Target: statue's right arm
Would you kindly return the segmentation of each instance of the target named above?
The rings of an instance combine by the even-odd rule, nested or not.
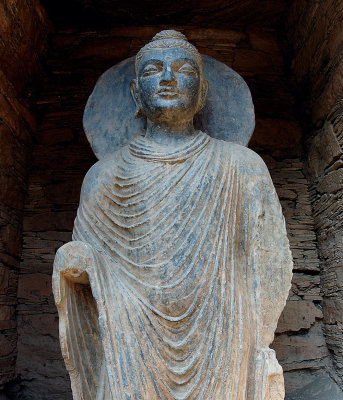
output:
[[[100,256],[96,250],[88,243],[77,239],[67,243],[58,249],[55,257],[53,271],[53,291],[55,296],[55,300],[58,305],[65,295],[63,288],[65,279],[66,280],[71,283],[89,285],[89,278],[88,274],[90,270],[96,262],[96,257]],[[84,204],[88,202],[94,193],[93,192],[96,188],[96,182],[99,172],[100,163],[98,162],[89,170],[84,179],[81,190],[80,201],[80,207]],[[73,238],[75,235],[75,227],[74,229]]]
[[[65,295],[63,285],[64,280],[74,283],[89,285],[88,271],[96,261],[94,256],[95,256],[93,248],[89,244],[79,241],[72,241],[67,243],[60,248],[58,250],[55,257],[53,269],[53,290],[55,297],[56,304],[58,305]]]
[[[92,400],[97,398],[97,389],[100,382],[107,382],[106,376],[103,376],[104,355],[100,336],[98,308],[93,292],[94,278],[94,270],[96,270],[96,258],[99,262],[99,254],[89,244],[79,241],[71,241],[60,248],[55,256],[53,279],[53,290],[59,315],[59,330],[61,349],[64,360],[71,379],[71,385],[74,399]]]

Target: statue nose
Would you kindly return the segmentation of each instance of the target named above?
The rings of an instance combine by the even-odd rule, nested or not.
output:
[[[171,68],[168,67],[164,69],[160,80],[160,85],[166,85],[164,84],[172,85],[176,85],[176,80],[175,75]]]

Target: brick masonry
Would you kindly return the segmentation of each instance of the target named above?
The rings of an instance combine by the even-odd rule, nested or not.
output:
[[[2,385],[15,377],[15,360],[17,352],[17,336],[15,312],[15,307],[17,303],[17,292],[18,274],[22,240],[22,214],[27,185],[27,177],[29,161],[29,149],[33,133],[36,128],[35,119],[32,111],[34,94],[33,89],[36,85],[35,80],[42,71],[38,61],[44,52],[46,46],[47,28],[45,12],[36,0],[14,1],[5,0],[0,3],[0,136],[0,265],[0,393]]]
[[[291,66],[295,85],[298,89],[299,110],[301,111],[306,139],[307,174],[310,184],[310,196],[312,204],[320,258],[321,282],[323,297],[323,327],[328,347],[333,356],[337,382],[343,387],[343,280],[342,270],[343,250],[342,240],[343,222],[342,218],[343,206],[343,154],[342,149],[343,109],[342,105],[343,81],[343,38],[342,34],[343,12],[343,3],[337,0],[328,1],[322,0],[313,2],[309,1],[295,0],[289,10],[286,26],[287,37],[290,45]]]
[[[342,133],[343,121],[343,107],[340,101],[328,116],[323,126],[311,140],[308,155],[308,170],[311,184],[310,189],[314,212],[320,256],[321,274],[321,284],[324,297],[323,305],[324,323],[324,330],[328,346],[334,357],[334,365],[342,383],[343,377],[343,335],[342,331],[343,325],[343,246],[342,242],[343,226],[343,147]]]
[[[343,37],[342,39],[343,3],[339,0],[294,0],[287,11],[285,25],[285,33],[289,46],[290,52],[289,56],[292,73],[302,116],[309,124],[308,128],[315,126],[321,127],[330,111],[342,94],[343,60],[342,55]]]

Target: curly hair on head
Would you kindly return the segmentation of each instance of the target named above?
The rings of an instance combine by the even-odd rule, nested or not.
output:
[[[163,30],[155,35],[150,42],[140,49],[136,56],[135,61],[135,71],[137,76],[140,63],[144,53],[148,52],[150,50],[168,48],[173,48],[178,47],[184,49],[188,51],[193,55],[197,62],[199,66],[201,76],[202,76],[203,70],[202,58],[196,47],[191,44],[188,40],[187,37],[180,32],[173,30]]]

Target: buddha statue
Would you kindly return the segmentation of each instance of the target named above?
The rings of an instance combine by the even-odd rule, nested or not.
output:
[[[182,33],[163,30],[139,51],[135,59],[135,77],[130,86],[136,109],[136,117],[146,119],[143,135],[134,136],[129,143],[107,154],[89,170],[82,185],[80,202],[73,230],[73,240],[58,249],[54,263],[53,288],[60,319],[60,339],[62,352],[71,381],[74,400],[158,400],[214,399],[219,400],[278,400],[284,398],[283,374],[270,345],[290,288],[292,260],[281,208],[267,168],[259,156],[244,146],[214,138],[194,127],[194,118],[205,106],[208,88],[201,55]]]

